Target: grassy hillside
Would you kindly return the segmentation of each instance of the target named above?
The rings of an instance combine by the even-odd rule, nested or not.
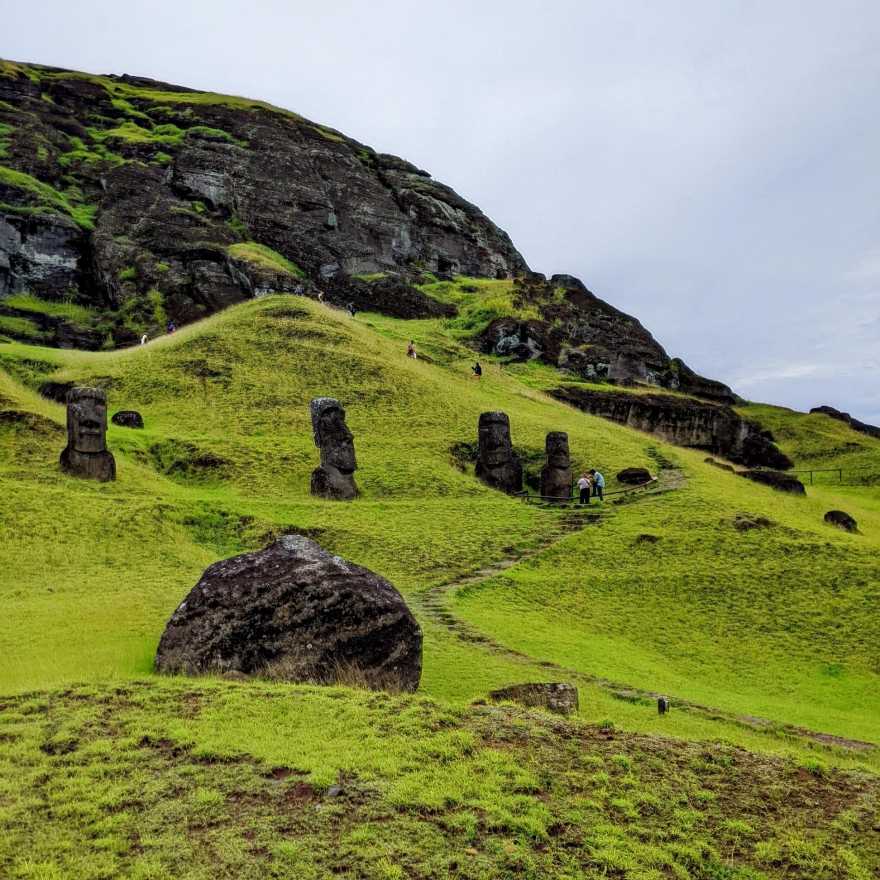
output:
[[[869,878],[877,868],[877,749],[813,736],[811,732],[880,742],[877,594],[880,580],[880,498],[875,487],[813,486],[805,500],[783,496],[710,466],[698,455],[571,409],[541,393],[556,375],[547,367],[486,362],[482,381],[469,377],[473,353],[461,344],[461,319],[406,322],[370,314],[355,319],[306,299],[274,296],[252,301],[134,350],[88,353],[13,343],[0,345],[0,490],[5,503],[0,554],[0,694],[0,790],[0,872],[23,877],[236,877],[585,876],[746,878],[796,876]],[[166,619],[210,562],[261,545],[280,531],[298,531],[389,578],[405,595],[426,631],[421,697],[388,697],[338,690],[151,677],[152,656]],[[540,469],[546,431],[568,430],[576,468],[598,466],[609,476],[632,464],[662,472],[659,490],[605,507],[575,532],[569,513],[529,506],[476,482],[461,445],[475,441],[478,413],[491,408],[510,414],[514,441],[533,476]],[[101,486],[65,477],[56,465],[64,440],[64,409],[35,392],[47,379],[105,386],[111,409],[138,408],[147,423],[143,432],[111,426],[108,439],[117,460],[118,482]],[[356,440],[362,497],[349,505],[314,500],[307,489],[316,460],[307,402],[320,394],[340,397]],[[573,678],[581,689],[581,717],[570,724],[512,708],[465,708],[502,683]],[[821,460],[821,446],[796,415],[768,408],[759,414],[798,463]],[[641,688],[706,706],[661,717]],[[830,507],[843,507],[859,519],[862,535],[846,535],[821,522]],[[437,599],[493,640],[475,643],[436,614]],[[415,338],[423,359],[405,358],[409,338]],[[515,565],[465,580],[500,560]],[[339,779],[346,794],[336,799],[326,789]],[[487,286],[473,304],[503,295]],[[842,442],[864,442],[841,424]],[[864,437],[868,461],[880,445]]]

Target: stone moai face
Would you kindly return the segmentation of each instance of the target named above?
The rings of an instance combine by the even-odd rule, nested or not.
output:
[[[479,453],[480,457],[487,466],[494,467],[505,465],[511,460],[512,450],[509,418],[504,412],[487,412],[480,415],[478,427],[478,433]]]
[[[561,469],[568,469],[570,466],[570,458],[568,436],[566,432],[549,432],[546,437],[545,446],[548,466]]]
[[[321,467],[332,467],[344,474],[351,474],[357,469],[357,465],[352,434],[345,422],[345,411],[338,400],[330,398],[317,398],[311,402],[310,407],[315,444],[321,451]]]
[[[105,392],[95,388],[74,388],[69,391],[67,398],[67,413],[68,447],[80,453],[101,453],[106,452],[107,408]]]

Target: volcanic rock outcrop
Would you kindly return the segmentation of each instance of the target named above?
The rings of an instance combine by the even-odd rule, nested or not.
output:
[[[621,470],[617,475],[617,481],[622,484],[627,485],[641,485],[651,480],[650,472],[646,469],[641,467],[631,467]]]
[[[541,472],[541,495],[546,498],[567,499],[571,497],[572,476],[568,436],[566,432],[553,431],[546,435],[545,445],[547,461]]]
[[[823,414],[835,419],[843,422],[848,425],[854,430],[876,438],[880,438],[880,427],[874,426],[854,418],[848,413],[840,411],[833,407],[826,405],[811,408],[810,414]]]
[[[171,617],[160,640],[155,663],[157,671],[176,674],[238,674],[317,683],[355,683],[375,689],[414,691],[419,686],[422,658],[422,632],[397,590],[387,581],[372,572],[329,553],[304,536],[287,535],[261,551],[233,557],[210,566]]]
[[[478,454],[475,469],[476,476],[492,487],[511,494],[522,491],[522,465],[512,447],[509,418],[503,411],[483,412],[478,419]]]
[[[620,311],[597,297],[578,279],[569,275],[554,275],[548,280],[536,272],[515,281],[514,305],[520,309],[539,312],[541,319],[520,320],[510,317],[499,318],[490,323],[481,336],[482,351],[521,360],[538,359],[589,380],[611,382],[622,385],[641,383],[689,393],[705,399],[728,404],[734,403],[736,398],[731,389],[719,382],[700,377],[681,360],[670,356],[637,319]]]
[[[4,63],[0,83],[0,294],[27,290],[47,299],[68,299],[100,309],[112,323],[113,339],[120,344],[137,338],[119,314],[124,307],[127,321],[151,321],[158,300],[165,315],[179,325],[270,289],[311,293],[326,285],[329,298],[409,316],[449,312],[405,282],[426,272],[509,278],[528,269],[507,235],[474,205],[409,162],[377,151],[331,129],[259,101],[209,94],[138,77],[97,76],[35,65]]]
[[[106,394],[102,389],[76,386],[67,393],[67,445],[60,455],[60,468],[70,475],[105,482],[115,480],[116,472],[114,456],[106,448],[107,413]]]
[[[353,438],[345,420],[345,411],[337,399],[323,397],[311,400],[310,409],[315,445],[320,449],[321,465],[313,471],[311,478],[311,492],[314,496],[335,500],[351,500],[359,495],[353,472],[357,469]]]
[[[750,467],[767,467],[782,470],[790,468],[793,463],[775,446],[771,435],[756,424],[744,419],[728,406],[693,399],[665,395],[591,391],[573,386],[565,386],[550,392],[552,396],[591,414],[601,416],[626,426],[651,433],[673,444],[704,450]]]
[[[567,715],[577,712],[579,705],[578,691],[576,687],[568,683],[532,683],[513,685],[491,691],[489,697],[494,701],[508,701],[515,702],[528,707],[543,708],[558,714]]]

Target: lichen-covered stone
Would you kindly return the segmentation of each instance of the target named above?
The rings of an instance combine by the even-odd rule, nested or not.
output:
[[[120,426],[135,429],[142,429],[144,426],[142,415],[137,411],[131,410],[122,410],[116,412],[111,419],[112,423]]]
[[[529,683],[514,685],[491,691],[490,698],[495,701],[512,701],[528,707],[543,708],[559,714],[568,715],[577,711],[579,707],[578,691],[576,687],[568,683]]]

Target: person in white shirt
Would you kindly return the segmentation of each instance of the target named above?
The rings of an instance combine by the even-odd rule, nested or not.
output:
[[[587,473],[583,473],[577,483],[578,488],[580,491],[579,496],[580,504],[589,504],[592,484],[590,479]]]

